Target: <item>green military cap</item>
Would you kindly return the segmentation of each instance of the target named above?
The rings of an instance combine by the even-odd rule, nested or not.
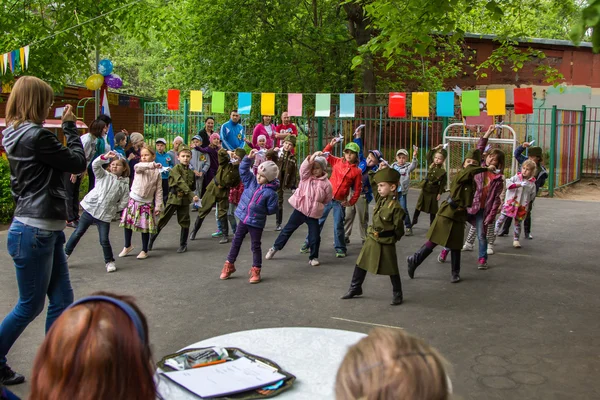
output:
[[[465,161],[467,159],[472,159],[477,161],[477,163],[480,163],[481,161],[481,152],[479,149],[473,148],[475,149],[471,149],[466,153],[465,157]]]
[[[537,146],[533,146],[535,147],[529,147],[527,152],[528,156],[542,157],[542,148]]]
[[[290,142],[294,147],[296,146],[297,138],[295,135],[291,134],[290,134],[285,137],[284,142]]]
[[[190,147],[187,146],[183,144],[181,145],[180,146],[178,150],[178,154],[179,153],[186,151],[191,153],[191,151]]]
[[[246,151],[242,148],[238,148],[234,151],[236,155],[242,159],[246,156]]]
[[[376,183],[388,182],[389,183],[398,184],[400,179],[400,173],[392,168],[384,168],[378,170],[375,174],[373,178]]]

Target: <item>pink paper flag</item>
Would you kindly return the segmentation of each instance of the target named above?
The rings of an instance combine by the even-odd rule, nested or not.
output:
[[[302,101],[303,95],[300,93],[288,93],[288,115],[291,117],[297,117],[302,116]]]

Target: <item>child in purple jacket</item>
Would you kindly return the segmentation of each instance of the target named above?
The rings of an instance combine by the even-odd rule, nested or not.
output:
[[[239,220],[230,251],[220,276],[221,280],[229,279],[230,275],[236,271],[234,264],[240,251],[241,246],[246,234],[250,233],[251,241],[251,248],[253,255],[253,265],[249,273],[249,283],[259,283],[262,263],[261,239],[268,215],[275,214],[278,209],[278,199],[277,190],[279,186],[278,176],[280,171],[274,161],[266,161],[260,164],[255,177],[251,171],[251,166],[256,156],[257,150],[253,150],[242,161],[239,168],[240,175],[244,188],[241,198],[236,210],[235,215]]]

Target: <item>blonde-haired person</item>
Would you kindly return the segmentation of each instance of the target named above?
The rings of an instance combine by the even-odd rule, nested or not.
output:
[[[3,132],[3,142],[11,170],[11,190],[16,202],[13,221],[8,231],[7,240],[8,252],[13,259],[19,291],[19,299],[16,305],[0,325],[0,383],[6,385],[17,384],[24,381],[24,377],[14,372],[7,364],[6,356],[12,346],[23,331],[43,310],[46,295],[49,301],[45,328],[47,332],[62,312],[73,300],[73,292],[70,281],[67,261],[63,248],[65,244],[64,232],[67,216],[66,192],[64,174],[79,174],[86,170],[85,154],[75,124],[76,118],[70,105],[66,106],[62,118],[62,128],[66,138],[66,147],[59,141],[55,134],[43,128],[43,124],[53,104],[54,97],[52,88],[42,80],[29,76],[23,76],[17,80],[7,102],[6,111],[7,128]]]
[[[135,167],[141,160],[141,150],[145,145],[144,141],[144,137],[141,133],[137,132],[133,132],[129,135],[130,147],[126,151],[127,159],[129,163],[131,173],[130,178],[130,186],[132,185],[134,180],[136,171]]]
[[[423,400],[445,400],[450,398],[452,391],[452,386],[447,374],[445,366],[447,362],[437,351],[422,340],[412,336],[399,329],[381,328],[374,328],[368,336],[362,339],[348,350],[338,371],[336,379],[335,391],[337,400],[394,400],[398,399]]]

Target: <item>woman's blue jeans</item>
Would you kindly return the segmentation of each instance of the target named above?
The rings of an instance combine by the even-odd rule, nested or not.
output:
[[[60,315],[73,301],[73,292],[70,281],[66,256],[64,251],[65,237],[63,231],[49,231],[29,226],[15,220],[9,228],[7,242],[8,252],[13,259],[19,292],[19,300],[13,309],[0,324],[0,365],[6,363],[6,355],[25,328],[43,311],[46,295],[49,300],[45,328],[47,333],[54,322]]]

